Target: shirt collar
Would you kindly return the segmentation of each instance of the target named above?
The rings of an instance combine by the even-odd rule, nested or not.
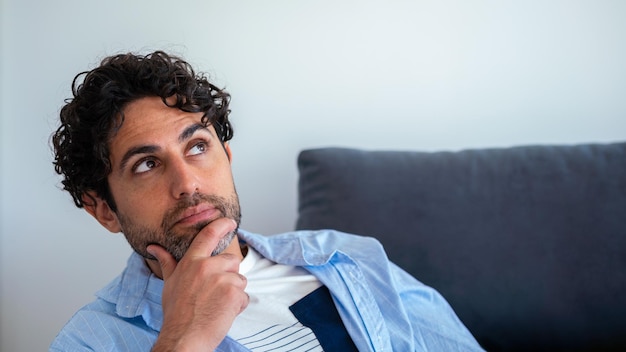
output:
[[[96,293],[96,296],[106,301],[116,305],[116,312],[120,317],[127,318],[133,318],[141,316],[147,325],[156,331],[160,331],[163,320],[163,315],[161,301],[163,286],[163,281],[157,277],[152,273],[142,257],[138,254],[133,252],[127,262],[127,266],[120,276],[104,288]]]
[[[277,235],[269,236],[265,236],[252,233],[243,230],[239,230],[239,239],[257,250],[262,256],[271,260],[282,264],[298,266],[316,266],[326,264],[335,253],[338,246],[335,240],[336,236],[329,236],[329,231],[311,231],[289,232]]]
[[[163,281],[152,273],[142,257],[138,253],[133,252],[127,262],[127,266],[120,276],[104,288],[96,293],[96,296],[115,305],[117,314],[123,318],[135,318],[141,316],[147,325],[156,331],[160,331],[163,321],[163,315],[161,302],[163,286]],[[327,263],[339,247],[339,243],[335,243],[334,236],[328,236],[329,231],[291,232],[273,236],[265,236],[239,230],[239,239],[254,248],[264,257],[283,264],[299,266],[315,266]]]

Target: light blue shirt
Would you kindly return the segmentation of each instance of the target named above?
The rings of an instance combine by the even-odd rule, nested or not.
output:
[[[380,243],[372,238],[350,235],[330,230],[293,232],[272,236],[263,236],[240,230],[239,238],[267,258],[278,263],[303,267],[317,277],[331,292],[337,309],[348,332],[360,351],[483,351],[442,296],[433,289],[423,284],[389,261]],[[152,274],[140,255],[133,253],[129,259],[127,267],[120,276],[96,294],[97,299],[79,310],[60,332],[50,347],[50,351],[149,351],[156,340],[163,322],[161,299],[163,281]],[[227,336],[215,351],[249,351]]]

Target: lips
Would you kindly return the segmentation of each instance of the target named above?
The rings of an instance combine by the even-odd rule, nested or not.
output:
[[[174,224],[175,225],[181,224],[182,225],[192,225],[197,223],[206,221],[209,222],[215,219],[219,216],[219,210],[213,206],[209,204],[204,203],[185,209],[179,216]]]

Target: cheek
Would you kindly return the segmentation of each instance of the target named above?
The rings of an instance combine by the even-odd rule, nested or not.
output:
[[[117,211],[130,221],[139,225],[152,227],[161,223],[164,211],[163,199],[155,196],[163,193],[152,186],[148,191],[144,191],[143,187],[138,187],[134,189],[123,189],[116,193],[122,195],[116,197]]]
[[[208,177],[205,183],[205,193],[211,193],[224,195],[233,191],[234,189],[234,183],[232,174],[229,172],[221,172],[221,173],[213,175],[213,177]]]

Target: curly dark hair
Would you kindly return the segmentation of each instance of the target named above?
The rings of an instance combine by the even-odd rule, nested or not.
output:
[[[196,74],[190,64],[180,58],[161,51],[157,51],[144,56],[130,53],[107,57],[93,70],[80,73],[74,78],[72,85],[73,98],[67,99],[60,112],[60,125],[51,137],[55,155],[53,164],[57,173],[63,176],[62,187],[72,195],[75,205],[80,208],[87,204],[85,200],[96,201],[88,192],[93,191],[99,197],[107,201],[112,210],[116,212],[116,206],[108,185],[107,177],[111,171],[111,165],[109,157],[109,141],[124,123],[124,106],[140,98],[158,95],[166,105],[188,112],[202,112],[202,124],[213,126],[222,143],[232,139],[233,129],[229,119],[229,107],[230,95],[209,82],[203,73]]]

